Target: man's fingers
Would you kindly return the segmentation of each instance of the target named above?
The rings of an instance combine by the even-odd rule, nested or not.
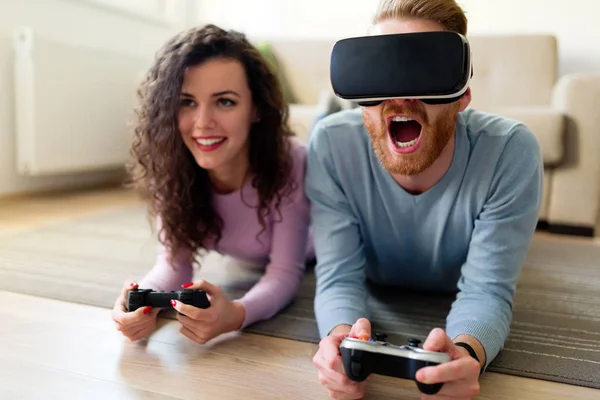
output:
[[[327,387],[337,392],[340,392],[353,394],[357,392],[357,383],[349,379],[345,373],[341,359],[339,355],[333,360],[323,357],[324,353],[320,352],[314,358],[313,362],[317,369],[321,378],[328,383]]]
[[[328,336],[323,339],[320,345],[319,352],[320,360],[323,364],[324,367],[340,372],[342,372],[342,363],[341,356],[339,352],[339,346],[342,339],[334,336]]]
[[[454,345],[451,340],[448,336],[443,330],[439,328],[434,328],[430,333],[426,339],[423,345],[423,349],[430,351],[445,352],[449,352]]]
[[[337,400],[357,400],[362,398],[364,396],[361,394],[351,394],[343,392],[337,392],[330,390],[328,390],[328,394],[330,398]]]
[[[479,394],[480,390],[480,386],[478,381],[469,382],[465,381],[452,381],[444,384],[439,392],[435,395],[429,395],[421,394],[421,400],[441,400],[445,399],[452,400],[471,400]]]
[[[321,375],[329,380],[338,389],[351,382],[343,373],[327,367],[326,362],[318,363],[315,365],[317,369]]]
[[[478,378],[480,369],[479,363],[471,357],[463,357],[453,361],[435,366],[421,368],[416,374],[416,379],[421,382],[428,384],[447,382],[456,381],[470,378],[471,377]]]
[[[350,336],[363,337],[371,338],[371,324],[369,320],[365,318],[359,318],[352,327],[350,332]]]
[[[328,373],[320,369],[319,374],[319,380],[322,386],[323,386],[330,391],[336,393],[336,398],[357,398],[356,396],[362,392],[362,388],[361,384],[352,381],[346,380],[340,377],[336,378],[332,378],[330,373],[334,371],[328,371]]]
[[[364,396],[364,382],[362,383],[352,382],[352,384],[343,388],[343,390],[339,390],[331,389],[326,387],[328,390],[329,397],[333,399],[340,400],[351,400],[362,399]]]

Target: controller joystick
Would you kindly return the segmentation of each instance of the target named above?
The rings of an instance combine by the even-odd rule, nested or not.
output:
[[[450,361],[451,357],[445,353],[428,351],[419,347],[421,340],[412,338],[408,339],[409,345],[396,346],[385,342],[386,334],[377,333],[375,341],[362,340],[350,337],[345,338],[340,347],[340,351],[343,361],[344,370],[349,379],[359,382],[366,380],[370,374],[374,374],[414,380],[420,392],[433,396],[441,390],[443,383],[433,384],[424,384],[415,380],[416,372],[423,367],[442,364]]]
[[[156,291],[149,289],[136,289],[128,291],[126,307],[129,312],[134,311],[141,307],[149,306],[159,308],[164,308],[171,307],[170,300],[178,300],[183,303],[189,305],[199,308],[208,308],[210,303],[205,292],[197,289],[186,289],[178,291]]]

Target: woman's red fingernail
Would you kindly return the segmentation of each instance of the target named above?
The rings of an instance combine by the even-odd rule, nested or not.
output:
[[[193,282],[189,282],[182,285],[183,288],[187,288],[193,285]]]
[[[174,307],[176,306],[176,301],[174,300],[170,300],[171,305]]]
[[[148,314],[151,311],[152,307],[150,306],[146,306],[143,312],[144,314]]]
[[[136,286],[138,284],[134,282],[131,282],[130,285],[132,287]]]

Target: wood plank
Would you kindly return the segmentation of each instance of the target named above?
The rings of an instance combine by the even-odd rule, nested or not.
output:
[[[160,327],[147,343],[130,343],[114,329],[109,310],[0,291],[0,361],[4,367],[0,371],[0,399],[45,399],[49,394],[62,399],[233,399],[244,398],[327,399],[326,393],[319,383],[311,360],[318,346],[313,344],[251,334],[230,334],[203,346],[196,344],[179,334],[177,321],[161,320]],[[60,221],[139,204],[139,200],[133,192],[121,189],[47,194],[0,201],[0,232],[29,229]],[[489,372],[481,378],[482,391],[478,399],[510,400],[599,399],[600,390]],[[414,382],[373,376],[369,380],[368,399],[420,399]],[[551,235],[542,232],[536,234],[550,237],[556,240],[587,240],[591,239]]]
[[[205,345],[196,344],[179,334],[177,321],[160,319],[159,329],[146,342],[130,343],[116,331],[110,317],[110,310],[7,292],[0,292],[0,300],[5,306],[0,309],[0,319],[5,322],[0,330],[0,352],[3,365],[14,365],[9,374],[0,373],[0,398],[10,398],[18,393],[26,398],[35,398],[41,392],[52,393],[62,398],[81,398],[93,387],[98,398],[122,398],[179,399],[196,398],[219,399],[257,398],[266,399],[327,399],[326,393],[320,385],[311,360],[317,347],[313,344],[252,334],[229,334]],[[489,373],[482,378],[482,394],[477,398],[490,399],[556,400],[567,398],[596,399],[600,394],[597,390],[499,374]],[[373,376],[369,379],[368,398],[379,399],[420,399],[419,393],[412,381]],[[40,376],[35,385],[23,384],[31,381],[32,376]]]

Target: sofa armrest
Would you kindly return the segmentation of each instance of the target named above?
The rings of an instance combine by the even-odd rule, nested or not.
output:
[[[600,202],[600,74],[578,73],[564,76],[559,79],[554,88],[552,96],[552,106],[565,116],[565,152],[562,165],[552,171],[552,185],[549,206],[548,223],[574,225],[584,227],[595,228],[598,221],[598,214]]]

